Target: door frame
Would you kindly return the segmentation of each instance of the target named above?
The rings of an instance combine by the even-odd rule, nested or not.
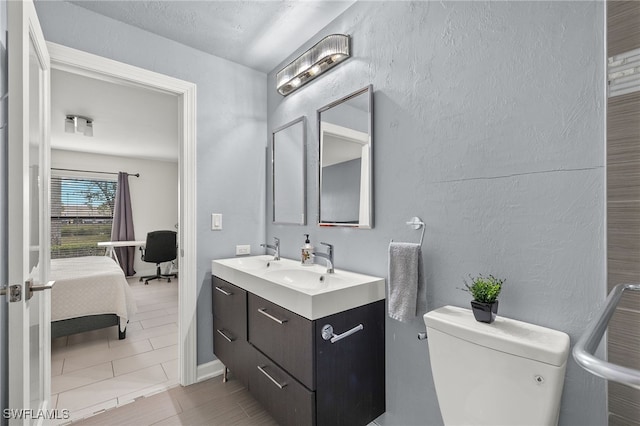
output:
[[[196,324],[197,292],[196,267],[196,84],[54,43],[47,42],[52,68],[103,81],[158,91],[178,97],[179,159],[178,163],[179,185],[178,240],[180,263],[179,309],[179,326],[178,336],[180,384],[186,386],[195,383],[197,379],[197,329]]]

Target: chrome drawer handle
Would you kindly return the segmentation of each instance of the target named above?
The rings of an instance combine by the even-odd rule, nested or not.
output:
[[[266,308],[259,308],[258,311],[259,312],[272,320],[280,324],[283,324],[287,322],[289,320],[285,319],[282,319],[282,320],[266,312]]]
[[[281,384],[264,370],[264,367],[266,367],[266,365],[264,366],[257,366],[258,370],[259,370],[269,379],[280,389],[282,389],[287,386],[287,383],[285,383]]]
[[[217,286],[214,288],[226,296],[230,296],[234,294],[225,290],[218,286]]]
[[[361,330],[364,328],[362,324],[360,324],[345,332],[341,334],[334,334],[332,325],[327,324],[322,327],[321,332],[322,338],[325,340],[330,340],[331,343],[334,343],[347,337]]]
[[[225,334],[222,330],[218,329],[216,329],[217,333],[218,333],[225,339],[230,343],[234,341],[234,339],[232,339]]]

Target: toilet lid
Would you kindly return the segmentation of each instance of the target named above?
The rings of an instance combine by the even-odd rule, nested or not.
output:
[[[536,325],[499,316],[492,324],[483,323],[476,321],[471,310],[453,306],[445,306],[425,314],[424,319],[427,329],[432,328],[467,341],[490,348],[514,355],[557,366],[565,365],[569,350],[569,337],[566,333]]]

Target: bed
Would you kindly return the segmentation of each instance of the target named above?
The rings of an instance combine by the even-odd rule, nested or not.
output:
[[[50,279],[55,281],[51,297],[51,334],[52,338],[118,325],[119,338],[123,340],[126,336],[126,328],[128,321],[136,311],[135,301],[130,287],[121,268],[111,258],[103,256],[88,256],[84,257],[51,259]]]

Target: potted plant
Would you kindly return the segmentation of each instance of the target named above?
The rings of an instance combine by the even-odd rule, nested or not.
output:
[[[471,302],[472,311],[477,321],[487,323],[492,323],[496,318],[498,307],[498,297],[501,291],[505,279],[499,279],[491,275],[485,276],[479,275],[476,277],[471,277],[471,284],[465,281],[465,290],[472,294],[473,298]]]

